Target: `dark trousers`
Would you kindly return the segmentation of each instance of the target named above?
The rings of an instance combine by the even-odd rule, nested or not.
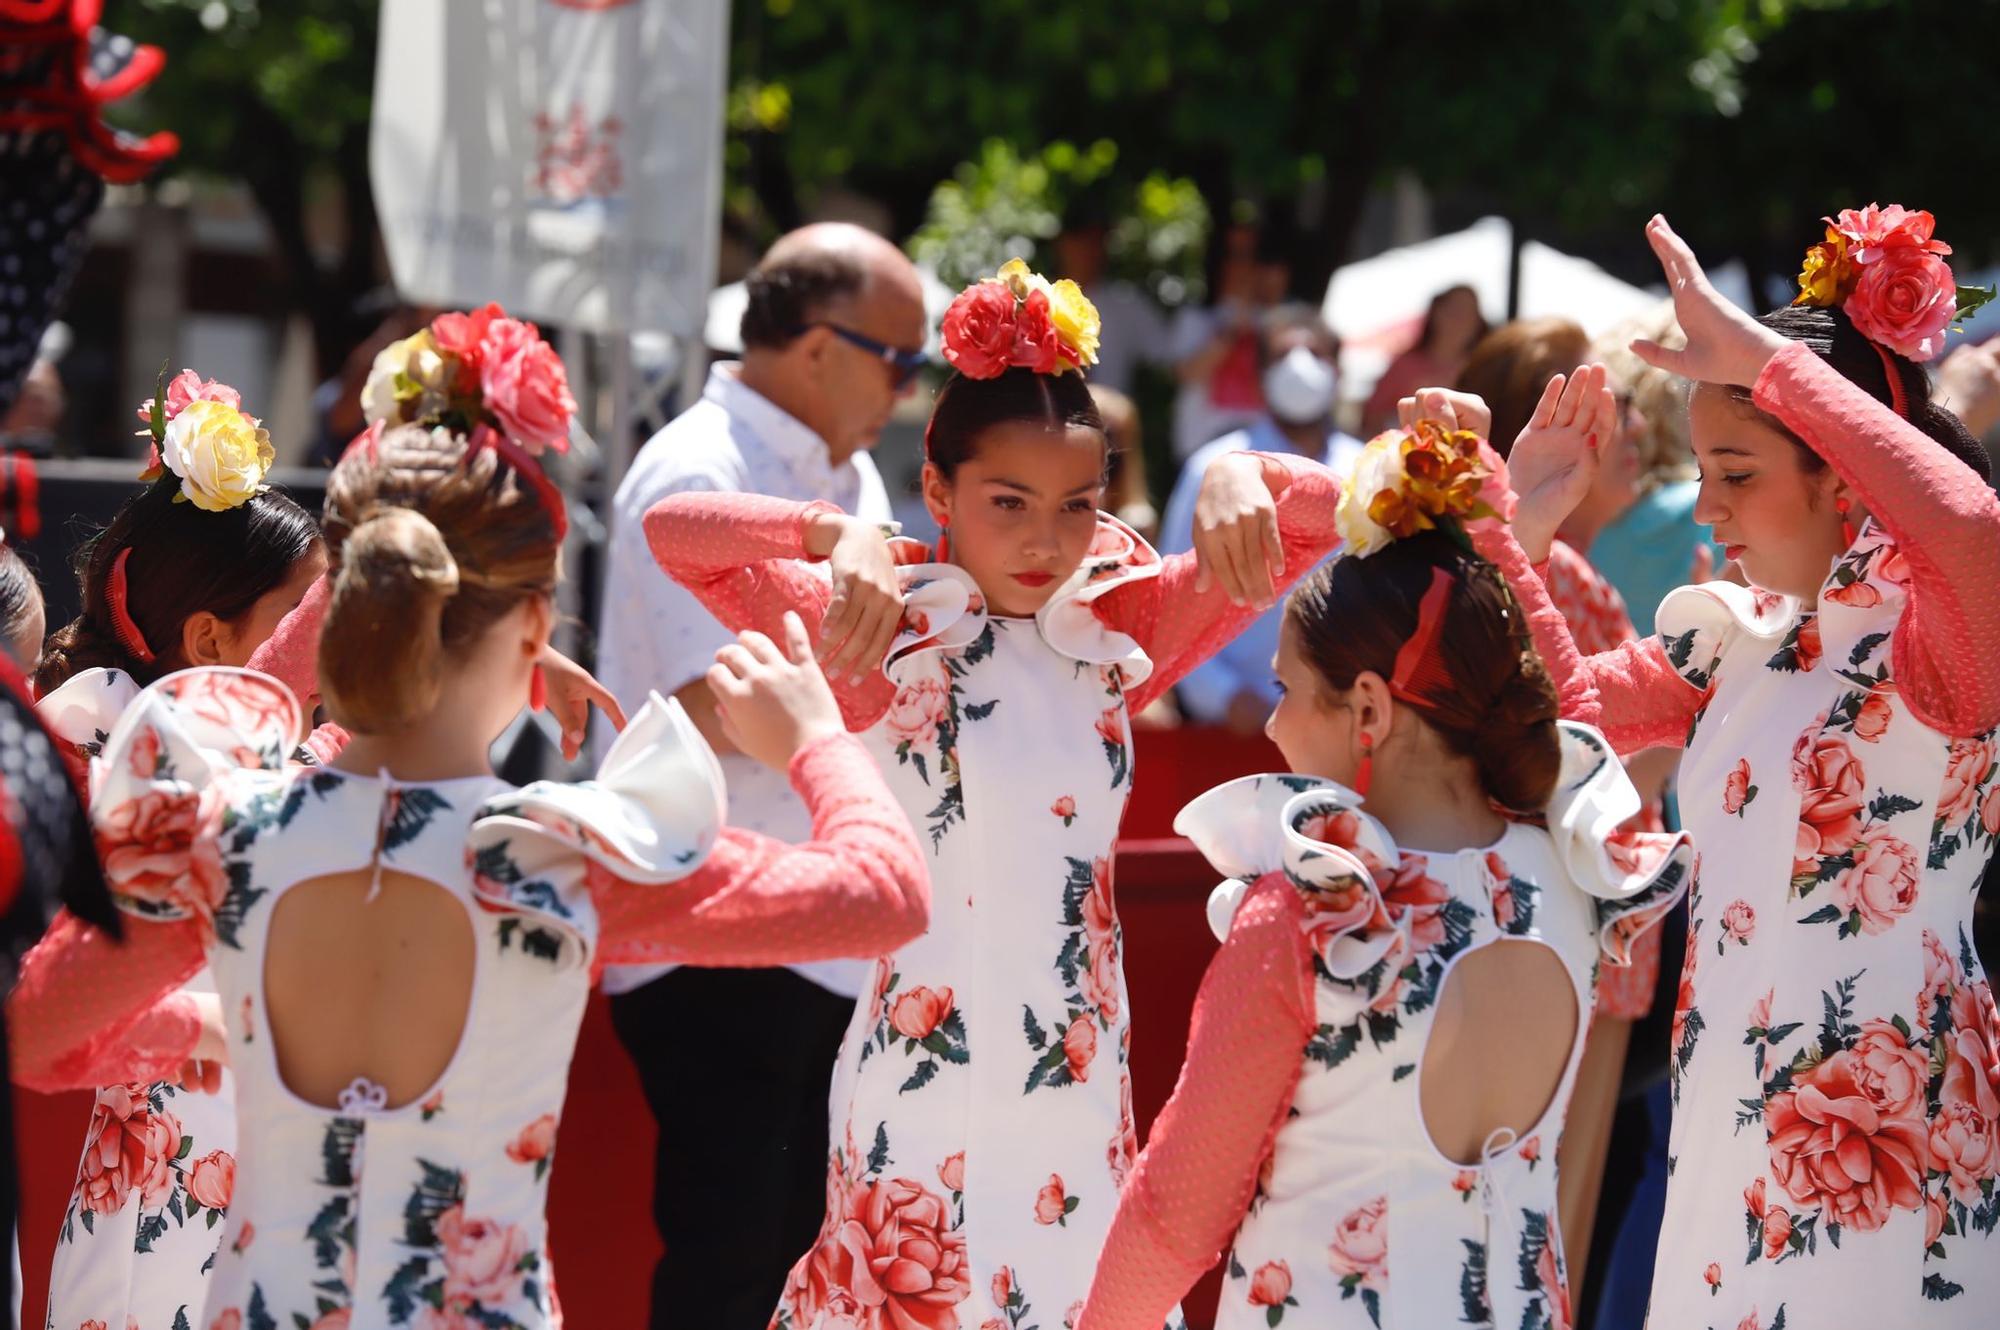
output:
[[[823,1219],[828,1135],[827,1101],[832,1071],[854,1004],[787,970],[678,969],[609,1003],[616,1032],[635,1063],[659,1130],[652,1211],[666,1252],[653,1272],[650,1330],[765,1330],[777,1306],[791,1266],[812,1247]]]

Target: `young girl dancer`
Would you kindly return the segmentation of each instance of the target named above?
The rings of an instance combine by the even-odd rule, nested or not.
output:
[[[488,747],[526,700],[550,623],[561,519],[558,499],[520,443],[497,433],[478,393],[449,410],[473,431],[408,424],[368,437],[331,475],[325,532],[338,570],[318,657],[326,707],[355,736],[330,767],[280,767],[300,709],[281,683],[247,671],[211,668],[173,674],[142,693],[103,746],[94,816],[113,888],[130,914],[122,949],[88,929],[59,930],[32,955],[14,999],[17,1079],[59,1085],[103,1043],[135,1043],[161,1067],[220,1054],[194,1020],[175,1020],[155,1000],[205,962],[215,966],[237,1086],[242,1158],[201,1325],[555,1326],[542,1203],[569,1058],[593,967],[612,962],[771,963],[898,944],[923,928],[928,893],[914,839],[858,744],[846,737],[794,623],[785,654],[759,636],[725,652],[712,681],[747,751],[786,765],[814,813],[818,843],[793,849],[718,827],[722,795],[713,759],[678,709],[655,702],[634,718],[592,785],[508,787],[487,766]]]
[[[1266,728],[1296,776],[1248,776],[1202,795],[1175,822],[1232,881],[1219,888],[1210,913],[1224,944],[1203,980],[1181,1080],[1125,1190],[1079,1330],[1149,1329],[1232,1241],[1217,1326],[1569,1326],[1570,1317],[1557,1204],[1557,1148],[1594,1001],[1601,954],[1628,964],[1633,940],[1682,895],[1693,859],[1685,840],[1614,832],[1640,800],[1596,730],[1588,691],[1559,700],[1499,570],[1466,548],[1461,527],[1489,471],[1474,435],[1425,425],[1375,441],[1343,500],[1349,556],[1319,569],[1290,598],[1274,666],[1284,693]],[[1496,524],[1479,532],[1480,549],[1525,569],[1525,558]]]
[[[273,456],[268,438],[231,389],[184,370],[162,393],[157,424],[149,401],[138,413],[154,432],[157,473],[79,553],[76,573],[84,612],[52,635],[34,673],[39,711],[85,786],[88,765],[144,684],[190,664],[246,665],[327,566],[315,518],[286,496],[261,484]],[[170,1330],[177,1313],[199,1314],[230,1199],[236,1144],[232,1085],[218,1067],[199,1068],[182,1085],[179,1066],[142,1067],[122,1046],[106,1045],[102,1059],[72,1079],[98,1091],[72,1196],[65,1211],[50,1274],[49,1320],[58,1327],[101,1324]],[[220,1028],[222,1011],[213,976],[204,968],[188,980],[172,1003]]]
[[[1659,217],[1648,228],[1689,343],[1680,353],[1635,343],[1645,360],[1696,381],[1689,412],[1703,483],[1698,512],[1754,584],[1683,587],[1660,607],[1657,638],[1580,662],[1602,697],[1606,732],[1619,749],[1682,743],[1681,812],[1704,851],[1704,889],[1693,898],[1672,1053],[1677,1080],[1669,1191],[1651,1304],[1654,1326],[1987,1325],[2000,1294],[2000,1040],[1991,990],[1968,938],[1974,887],[2000,836],[2000,781],[1993,728],[2000,719],[2000,622],[1991,575],[2000,562],[2000,507],[1983,481],[1983,455],[1953,416],[1929,404],[1920,361],[1934,355],[1954,311],[1954,285],[1928,213],[1873,207],[1840,213],[1808,256],[1797,306],[1753,320],[1717,296],[1689,250]],[[1523,544],[1533,553],[1591,477],[1591,450],[1553,446],[1515,456]],[[1553,660],[1570,649],[1559,633],[1543,643]]]
[[[937,1330],[990,1323],[1050,1327],[1085,1292],[1135,1144],[1127,1066],[1129,1019],[1109,861],[1131,779],[1129,719],[1254,617],[1285,576],[1310,568],[1332,546],[1336,483],[1317,463],[1243,452],[1211,469],[1196,525],[1199,554],[1164,560],[1098,507],[1105,464],[1104,430],[1080,373],[1094,356],[1097,318],[1070,284],[1045,284],[1017,262],[961,295],[943,323],[944,350],[960,372],[940,392],[926,440],[925,500],[946,536],[935,558],[829,509],[748,495],[677,495],[645,519],[656,558],[728,625],[767,625],[788,608],[823,626],[822,648],[852,678],[838,687],[849,727],[863,735],[926,843],[939,897],[929,934],[879,961],[874,989],[859,1003],[834,1076],[827,1218],[819,1242],[796,1267],[776,1322],[800,1330],[853,1318]],[[831,580],[807,561],[830,560]]]

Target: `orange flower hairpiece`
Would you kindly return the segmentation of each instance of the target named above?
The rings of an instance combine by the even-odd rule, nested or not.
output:
[[[1498,515],[1482,494],[1492,475],[1480,457],[1480,437],[1468,430],[1448,430],[1435,421],[1423,420],[1406,431],[1389,431],[1370,441],[1344,487],[1335,522],[1349,552],[1365,557],[1394,541],[1440,527],[1452,529],[1467,521]]]
[[[1798,280],[1800,290],[1793,305],[1842,308],[1858,331],[1880,346],[1919,363],[1941,353],[1946,333],[1995,296],[1993,288],[1960,287],[1943,257],[1953,252],[1950,245],[1934,238],[1935,220],[1930,212],[1872,203],[1865,208],[1844,210],[1825,221],[1824,239],[1808,248]]]

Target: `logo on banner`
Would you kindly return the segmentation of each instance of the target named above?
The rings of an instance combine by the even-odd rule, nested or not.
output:
[[[566,117],[539,113],[533,121],[538,144],[529,184],[536,198],[565,208],[593,200],[607,200],[622,193],[624,180],[618,140],[623,124],[614,114],[591,120],[578,102],[572,104]]]

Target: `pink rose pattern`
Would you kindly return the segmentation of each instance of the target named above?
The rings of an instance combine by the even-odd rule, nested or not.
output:
[[[1747,1100],[1737,1122],[1738,1131],[1762,1120],[1768,1147],[1768,1175],[1755,1178],[1744,1190],[1745,1265],[1817,1256],[1821,1238],[1838,1247],[1845,1233],[1876,1233],[1899,1211],[1923,1214],[1926,1230],[1925,1298],[1948,1301],[1965,1291],[1942,1263],[1967,1235],[1991,1236],[2000,1219],[2000,1024],[1989,985],[1978,973],[1968,936],[1961,929],[1956,951],[1928,928],[1922,934],[1926,975],[1916,998],[1917,1021],[1898,1016],[1858,1018],[1854,1006],[1858,974],[1840,981],[1813,1006],[1823,1014],[1815,1032],[1787,1059],[1766,1061],[1766,1052],[1790,1041],[1808,1022],[1773,1023],[1771,993],[1754,1005],[1746,1031],[1764,1091],[1762,1101]]]
[[[939,788],[938,802],[928,813],[926,828],[935,847],[964,815],[963,794],[959,778],[958,740],[961,724],[987,720],[998,708],[998,699],[969,701],[964,686],[968,676],[993,655],[995,626],[990,621],[962,652],[941,656],[942,675],[928,672],[900,685],[882,722],[894,742],[898,764],[912,767],[925,785]],[[925,584],[917,580],[908,591]]]
[[[1088,1081],[1099,1051],[1099,1031],[1109,1033],[1122,1015],[1123,983],[1121,960],[1122,932],[1115,910],[1110,859],[1070,857],[1062,897],[1063,944],[1055,959],[1055,972],[1068,993],[1059,1012],[1039,1013],[1024,1007],[1023,1033],[1033,1060],[1026,1074],[1025,1093]]]
[[[914,985],[902,989],[903,977],[895,968],[892,957],[878,960],[873,1004],[876,1015],[874,1030],[862,1048],[862,1061],[899,1047],[903,1057],[914,1065],[900,1088],[905,1094],[931,1083],[945,1064],[965,1065],[970,1061],[964,1016],[957,1008],[954,992],[949,986]]]
[[[198,1223],[210,1231],[223,1221],[233,1192],[236,1161],[227,1151],[215,1150],[195,1158],[193,1142],[168,1104],[180,1093],[175,1085],[118,1084],[98,1089],[87,1131],[85,1148],[59,1236],[60,1245],[74,1244],[78,1227],[94,1236],[99,1218],[114,1215],[137,1203],[136,1251],[147,1252],[172,1228]]]
[[[390,1324],[429,1330],[473,1330],[477,1327],[516,1330],[543,1323],[549,1309],[544,1253],[536,1249],[520,1226],[466,1211],[466,1176],[456,1171],[429,1164],[405,1206],[403,1242],[411,1253],[397,1268],[382,1293]],[[352,1296],[353,1269],[351,1255],[343,1259],[330,1239],[319,1243],[320,1266],[338,1271],[332,1280],[314,1287]],[[329,1296],[321,1298],[315,1315],[337,1317],[347,1306]],[[352,1142],[329,1140],[329,1148],[352,1169]],[[359,1125],[339,1118],[329,1130],[354,1129]],[[301,1312],[292,1320],[312,1324]]]
[[[556,1140],[558,1121],[553,1113],[544,1113],[528,1124],[506,1148],[507,1157],[515,1163],[532,1165],[537,1182],[545,1178],[551,1165]]]
[[[803,1330],[823,1322],[865,1330],[958,1330],[958,1307],[974,1294],[961,1212],[920,1180],[886,1174],[892,1154],[886,1126],[880,1126],[867,1157],[860,1157],[851,1138],[830,1152],[827,1213],[817,1242],[791,1271],[774,1323],[778,1330]],[[1008,1318],[1002,1327],[1016,1326],[1029,1309],[1026,1296],[1005,1266],[991,1280],[992,1301]],[[950,1172],[949,1160],[937,1172]]]
[[[1308,911],[1305,925],[1315,953],[1315,973],[1320,981],[1365,997],[1366,1009],[1344,1025],[1321,1024],[1305,1049],[1309,1061],[1329,1070],[1339,1066],[1366,1042],[1379,1050],[1400,1037],[1403,1016],[1425,1010],[1435,1002],[1449,962],[1470,945],[1476,915],[1473,903],[1453,896],[1448,887],[1430,874],[1427,857],[1406,850],[1393,868],[1376,863],[1357,843],[1358,823],[1351,811],[1332,801],[1300,808],[1294,826],[1301,834],[1358,854],[1374,879],[1373,884],[1343,876],[1328,884],[1293,883],[1305,895]],[[1516,880],[1496,854],[1486,864],[1490,906],[1497,921],[1511,933],[1529,929],[1537,900],[1534,885]],[[1390,948],[1374,966],[1353,980],[1338,979],[1326,966],[1326,948],[1339,936],[1393,930]]]
[[[1340,1279],[1343,1300],[1360,1296],[1372,1322],[1380,1325],[1380,1297],[1388,1288],[1389,1236],[1388,1197],[1378,1196],[1340,1219],[1329,1248],[1329,1263]]]
[[[1724,910],[1721,918],[1722,935],[1717,942],[1717,954],[1726,954],[1726,948],[1731,943],[1747,947],[1754,933],[1756,925],[1755,909],[1746,901],[1739,899],[1730,903]]]
[[[1706,1024],[1695,979],[1705,945],[1708,964],[1744,964],[1728,957],[1762,928],[1824,924],[1841,945],[1857,948],[1853,972],[1796,993],[1759,984],[1740,1027],[1759,1093],[1741,1100],[1734,1127],[1738,1136],[1762,1129],[1763,1165],[1742,1190],[1743,1266],[1784,1264],[1865,1241],[1901,1215],[1916,1216],[1925,1233],[1924,1301],[1947,1301],[1965,1296],[1964,1278],[1993,1257],[1980,1244],[2000,1228],[2000,1020],[1963,925],[1954,939],[1926,925],[1958,905],[1927,902],[1936,874],[1968,851],[1976,863],[2000,848],[2000,747],[1994,734],[1955,739],[1922,735],[1898,703],[1887,631],[1822,649],[1818,620],[1803,615],[1768,668],[1787,673],[1827,669],[1844,688],[1793,744],[1789,773],[1799,801],[1789,910],[1775,917],[1776,902],[1752,894],[1708,915],[1695,906],[1672,1035],[1677,1083]],[[1830,613],[1885,612],[1909,581],[1901,553],[1864,535],[1836,566],[1823,599]],[[1870,995],[1861,976],[1886,967],[1878,938],[1918,946],[1920,933],[1924,976],[1912,1007]],[[1919,739],[1940,745],[1945,773],[1938,788],[1900,788],[1883,780]],[[1719,803],[1725,817],[1744,817],[1757,781],[1745,756],[1725,776]],[[1767,1321],[1753,1308],[1741,1323],[1750,1330],[1785,1324],[1785,1307],[1773,1305]],[[1701,651],[1692,634],[1678,645],[1686,667]],[[1723,1263],[1703,1276],[1718,1290],[1726,1283]],[[1692,683],[1712,689],[1715,663]]]

